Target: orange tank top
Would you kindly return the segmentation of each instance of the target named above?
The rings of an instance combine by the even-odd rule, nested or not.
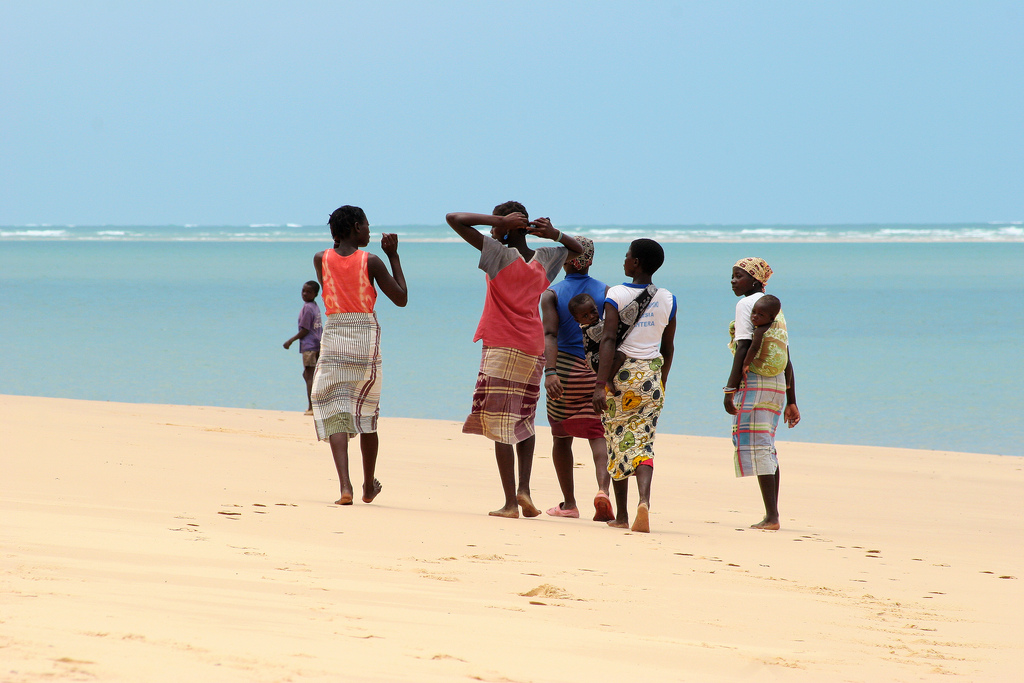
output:
[[[373,312],[377,294],[370,280],[367,266],[368,252],[357,250],[349,256],[341,256],[333,249],[324,250],[322,260],[323,298],[325,313],[329,315],[337,313]]]

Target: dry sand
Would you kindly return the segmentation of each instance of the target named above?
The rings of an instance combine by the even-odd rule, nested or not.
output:
[[[585,519],[496,519],[485,514],[502,503],[490,441],[461,434],[456,422],[382,419],[379,475],[385,490],[373,505],[333,506],[338,486],[327,446],[315,442],[311,421],[299,413],[95,402],[6,396],[0,398],[0,680],[7,681],[670,681],[1013,681],[1024,675],[1024,545],[1024,458],[781,442],[783,530],[774,533],[746,529],[763,515],[755,480],[734,478],[728,440],[659,435],[649,535],[614,530],[589,520],[595,479],[582,447],[577,454],[577,488]],[[544,509],[560,500],[550,459],[550,436],[539,431],[533,498]]]

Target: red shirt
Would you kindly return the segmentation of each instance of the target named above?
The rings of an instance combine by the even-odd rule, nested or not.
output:
[[[539,248],[528,263],[517,249],[505,246],[492,238],[485,236],[479,266],[486,274],[487,290],[483,312],[473,341],[483,340],[484,346],[513,348],[537,357],[544,353],[544,333],[539,311],[539,299],[564,264],[568,251],[564,246]]]
[[[326,314],[360,312],[373,312],[377,294],[370,280],[367,268],[368,252],[357,250],[349,256],[341,256],[332,248],[324,251],[322,259],[323,301]]]

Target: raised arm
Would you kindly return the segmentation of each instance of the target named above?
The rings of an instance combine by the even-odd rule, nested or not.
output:
[[[475,226],[485,225],[492,227],[492,236],[498,239],[514,229],[528,229],[530,225],[528,220],[522,213],[514,213],[503,216],[496,216],[489,214],[479,214],[460,212],[454,212],[446,215],[446,221],[453,230],[468,243],[478,250],[482,250],[484,240],[483,236]]]
[[[572,259],[583,251],[582,245],[570,235],[565,234],[553,227],[549,218],[543,217],[535,220],[530,223],[530,233],[536,236],[546,238],[558,242],[567,248],[569,252],[567,256],[567,260]]]
[[[550,399],[557,399],[563,394],[563,388],[555,371],[557,360],[557,342],[559,327],[559,316],[557,308],[557,296],[555,292],[549,289],[543,292],[540,303],[544,333],[545,377],[545,389]]]
[[[408,298],[407,286],[398,253],[398,238],[396,234],[390,233],[383,233],[381,241],[381,248],[388,257],[394,276],[390,273],[381,259],[373,254],[368,254],[367,266],[370,277],[379,286],[381,291],[398,307],[403,307],[407,304]]]

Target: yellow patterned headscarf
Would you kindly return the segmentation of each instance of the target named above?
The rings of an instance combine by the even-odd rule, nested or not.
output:
[[[756,257],[746,257],[738,261],[733,265],[748,273],[763,285],[766,285],[773,272],[767,262],[760,258]]]

